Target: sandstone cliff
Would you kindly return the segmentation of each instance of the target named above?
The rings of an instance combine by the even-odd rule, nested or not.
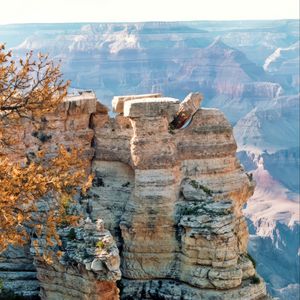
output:
[[[92,169],[95,174],[93,185],[87,196],[77,200],[83,212],[95,222],[101,218],[114,238],[120,252],[122,279],[119,286],[121,299],[262,299],[266,296],[265,284],[257,275],[254,267],[247,253],[248,230],[241,209],[253,192],[254,184],[244,172],[235,156],[236,145],[230,124],[218,109],[200,109],[194,114],[192,122],[186,129],[170,130],[169,125],[179,109],[179,100],[158,95],[152,96],[127,97],[115,118],[110,118],[107,109],[97,101],[93,93],[86,93],[67,100],[58,113],[47,117],[43,135],[51,136],[48,141],[39,141],[30,133],[21,135],[20,142],[26,140],[24,151],[33,152],[32,147],[45,147],[48,156],[55,154],[57,144],[84,148],[83,159],[87,161],[87,173]],[[98,270],[92,268],[95,257],[84,257],[82,252],[87,248],[94,250],[95,244],[90,244],[84,229],[76,228],[75,233],[76,241],[66,241],[65,254],[77,263],[71,267],[57,259],[52,266],[34,257],[43,299],[76,299],[117,299],[116,277],[110,273],[119,274],[117,261],[112,270],[105,257]],[[111,254],[116,261],[118,256],[113,245]],[[105,272],[99,277],[100,269]]]

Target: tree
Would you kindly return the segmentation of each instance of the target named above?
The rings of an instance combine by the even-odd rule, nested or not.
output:
[[[62,76],[59,65],[55,65],[53,61],[49,60],[47,55],[38,54],[38,61],[33,60],[33,52],[28,53],[24,59],[19,59],[18,63],[13,59],[11,51],[5,52],[5,46],[0,44],[0,103],[1,119],[17,119],[23,117],[27,118],[40,115],[55,110],[63,100],[67,93],[67,89],[69,85],[69,81],[65,82],[61,79]]]
[[[45,114],[53,112],[59,107],[66,95],[69,82],[63,80],[59,65],[55,65],[46,55],[39,54],[35,61],[32,52],[28,53],[24,59],[20,59],[16,62],[12,57],[12,51],[6,51],[4,46],[0,44],[0,251],[5,250],[8,245],[21,245],[27,242],[33,232],[37,235],[44,234],[50,246],[54,237],[60,244],[60,241],[55,229],[57,224],[75,222],[77,217],[68,214],[68,207],[72,195],[78,191],[78,185],[85,189],[88,183],[84,184],[86,177],[83,171],[83,165],[76,151],[68,151],[61,146],[56,157],[52,159],[44,159],[44,151],[37,151],[33,159],[26,158],[25,153],[23,159],[19,161],[11,161],[6,155],[7,148],[14,147],[14,139],[11,133],[11,129],[22,120],[26,119],[37,128]],[[41,220],[37,213],[37,200],[46,196],[55,199],[45,221]]]

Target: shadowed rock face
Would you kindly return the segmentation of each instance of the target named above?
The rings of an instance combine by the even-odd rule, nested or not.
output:
[[[36,277],[36,269],[33,264],[33,257],[30,255],[28,246],[21,249],[19,248],[14,248],[10,247],[6,252],[1,254],[0,261],[0,279],[2,279],[4,288],[10,290],[17,291],[28,297],[37,295],[39,291],[39,283]]]
[[[100,218],[114,237],[120,252],[122,279],[120,285],[121,299],[262,299],[266,296],[265,284],[256,274],[254,267],[247,254],[248,231],[241,209],[253,192],[254,184],[243,171],[235,156],[236,145],[230,124],[218,109],[199,109],[194,115],[191,123],[186,129],[170,131],[169,126],[179,108],[179,100],[165,97],[154,97],[126,100],[123,105],[124,113],[110,119],[106,108],[85,94],[64,104],[68,109],[61,113],[48,118],[46,133],[52,132],[52,140],[43,144],[49,156],[54,142],[66,144],[66,136],[70,144],[85,148],[83,159],[89,163],[87,171],[91,168],[95,174],[93,184],[87,196],[79,200],[83,213],[94,221]],[[41,295],[43,299],[58,299],[62,295],[68,299],[116,299],[105,295],[118,297],[114,278],[109,275],[109,266],[104,266],[107,276],[97,277],[97,266],[86,268],[87,261],[81,260],[81,252],[90,247],[83,236],[71,247],[67,242],[66,254],[77,262],[76,267],[67,268],[59,260],[51,267],[35,258],[39,280],[43,288]],[[73,282],[78,282],[76,294],[71,292]],[[61,285],[57,278],[65,281]],[[79,282],[84,282],[81,290]],[[91,293],[83,291],[86,287]]]
[[[105,229],[102,219],[94,223],[88,218],[84,221],[81,221],[77,228],[68,227],[58,230],[61,237],[63,251],[56,257],[52,258],[52,263],[48,263],[43,259],[44,248],[35,245],[35,238],[32,242],[31,251],[34,257],[34,262],[37,269],[37,276],[41,287],[40,295],[42,299],[62,299],[66,300],[77,299],[102,300],[115,300],[119,299],[119,291],[115,283],[121,276],[119,267],[120,263],[119,251],[109,231]]]

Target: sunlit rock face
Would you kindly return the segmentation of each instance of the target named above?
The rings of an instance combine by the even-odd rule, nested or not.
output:
[[[82,159],[86,161],[86,172],[94,172],[94,180],[88,194],[78,199],[78,204],[86,221],[79,226],[71,236],[69,229],[60,230],[64,248],[61,258],[57,258],[51,265],[41,258],[43,247],[31,249],[41,289],[40,294],[43,299],[123,299],[183,299],[187,300],[202,299],[264,299],[266,295],[265,283],[257,274],[247,252],[248,233],[242,207],[253,193],[254,183],[244,172],[235,156],[236,144],[232,134],[232,126],[218,109],[198,109],[192,117],[192,121],[183,129],[171,129],[170,124],[180,108],[180,101],[174,98],[159,96],[132,97],[124,102],[119,114],[113,118],[109,117],[107,108],[98,102],[92,93],[84,93],[77,96],[69,97],[57,113],[46,117],[47,121],[42,133],[52,137],[38,146],[46,150],[46,158],[55,155],[57,148],[53,146],[61,143],[67,147],[83,148]],[[101,230],[94,224],[98,219],[102,219],[107,230],[100,226]],[[107,240],[109,241],[106,254],[100,251]],[[116,282],[120,277],[120,270],[122,275],[118,293]],[[33,143],[30,147],[39,147]]]
[[[199,109],[193,117],[192,123],[186,128],[181,130],[170,130],[169,125],[179,108],[179,101],[173,98],[144,96],[147,98],[125,100],[122,113],[113,118],[109,118],[105,115],[94,117],[92,122],[95,133],[95,157],[92,163],[92,167],[96,174],[93,185],[85,202],[93,219],[102,218],[117,240],[121,253],[121,269],[123,278],[120,285],[122,299],[208,299],[213,296],[217,299],[258,299],[266,296],[264,281],[254,283],[255,270],[247,255],[248,230],[241,210],[243,205],[252,194],[254,187],[253,183],[245,174],[235,156],[236,146],[230,124],[218,109]]]

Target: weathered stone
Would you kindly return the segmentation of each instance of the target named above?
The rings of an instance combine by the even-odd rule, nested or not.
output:
[[[266,295],[265,285],[262,282],[258,284],[252,284],[248,281],[242,283],[239,289],[221,290],[201,288],[196,288],[182,282],[176,282],[166,279],[158,279],[150,281],[147,280],[135,281],[125,279],[122,280],[124,287],[121,298],[125,300],[130,298],[137,299],[145,299],[146,294],[147,299],[154,299],[191,300],[201,299],[202,300],[230,300],[234,299],[241,300],[250,300],[254,299],[265,300],[269,299]]]
[[[34,296],[38,294],[39,290],[39,283],[37,280],[37,275],[36,270],[33,264],[33,259],[30,255],[29,247],[27,246],[23,248],[21,247],[10,247],[3,253],[1,253],[0,260],[0,279],[3,283],[3,287],[7,289],[15,292],[18,294],[22,294],[30,296]]]
[[[157,93],[155,94],[151,94],[135,95],[117,96],[113,97],[112,104],[113,111],[117,113],[123,113],[124,111],[124,103],[127,101],[135,99],[155,98],[158,98],[162,96],[162,95]]]
[[[171,130],[179,129],[187,127],[190,123],[192,119],[193,116],[200,107],[200,105],[203,99],[203,97],[200,93],[196,92],[198,93],[190,93],[180,104],[178,112],[177,112],[172,121],[171,121],[169,126]]]
[[[70,228],[62,229],[62,242],[65,251],[61,258],[52,258],[53,262],[49,264],[43,257],[43,252],[45,248],[32,247],[32,253],[35,255],[34,260],[37,270],[37,275],[41,285],[41,290],[40,295],[42,299],[77,299],[112,300],[119,299],[117,286],[115,282],[120,279],[121,275],[119,267],[120,263],[119,252],[113,239],[110,233],[104,229],[103,221],[98,219],[96,223],[92,223],[91,219],[87,218],[80,226],[72,228],[77,238],[73,240],[73,236],[65,235],[64,232],[70,232]],[[86,230],[88,234],[83,234]]]
[[[173,116],[174,117],[179,107],[179,100],[173,98],[165,97],[155,98],[136,99],[125,102],[124,109],[124,116],[132,118],[147,117],[154,117],[165,116],[167,117],[170,122]]]
[[[102,261],[103,260],[98,259],[94,259],[91,264],[90,269],[96,272],[103,270],[105,270],[105,267]]]
[[[64,247],[63,256],[50,266],[35,256],[38,278],[40,282],[42,299],[118,299],[118,290],[115,283],[120,277],[120,256],[116,245],[109,232],[111,232],[121,252],[122,283],[123,288],[121,299],[183,299],[187,300],[202,299],[241,299],[246,300],[263,299],[267,293],[262,279],[259,283],[252,283],[252,279],[256,274],[252,262],[246,257],[248,235],[246,222],[242,214],[242,207],[253,192],[254,186],[242,169],[235,156],[236,146],[231,126],[222,113],[215,109],[196,109],[191,123],[186,128],[170,130],[170,124],[179,108],[179,100],[158,95],[141,95],[115,99],[115,110],[121,114],[111,119],[105,106],[98,103],[91,92],[66,101],[58,113],[46,117],[48,122],[44,133],[51,135],[51,142],[42,144],[31,136],[32,128],[21,125],[14,131],[20,142],[17,146],[18,154],[12,154],[15,160],[20,158],[22,151],[35,150],[41,147],[45,149],[47,158],[57,154],[57,143],[70,147],[75,145],[84,148],[83,157],[87,164],[87,175],[91,168],[95,174],[92,186],[86,196],[77,199],[84,216],[90,216],[75,229],[75,240],[68,239],[70,227],[60,231]],[[6,258],[0,261],[0,270],[9,271]],[[45,242],[41,241],[41,247],[31,250],[43,253]],[[47,202],[40,207],[45,213],[51,204]],[[17,263],[18,271],[25,271],[22,266],[23,260]],[[107,230],[103,226],[103,221],[94,222],[99,218],[103,219]],[[29,275],[19,273],[15,278]]]
[[[191,116],[192,115],[200,108],[201,103],[203,99],[203,95],[202,95],[198,92],[194,92],[196,93],[191,93],[186,96],[184,100],[180,103],[180,110],[185,112]]]
[[[242,270],[240,269],[228,269],[230,268],[222,269],[218,269],[214,268],[209,271],[208,276],[209,281],[211,282],[213,286],[219,289],[228,289],[236,287],[240,285],[242,281]]]

